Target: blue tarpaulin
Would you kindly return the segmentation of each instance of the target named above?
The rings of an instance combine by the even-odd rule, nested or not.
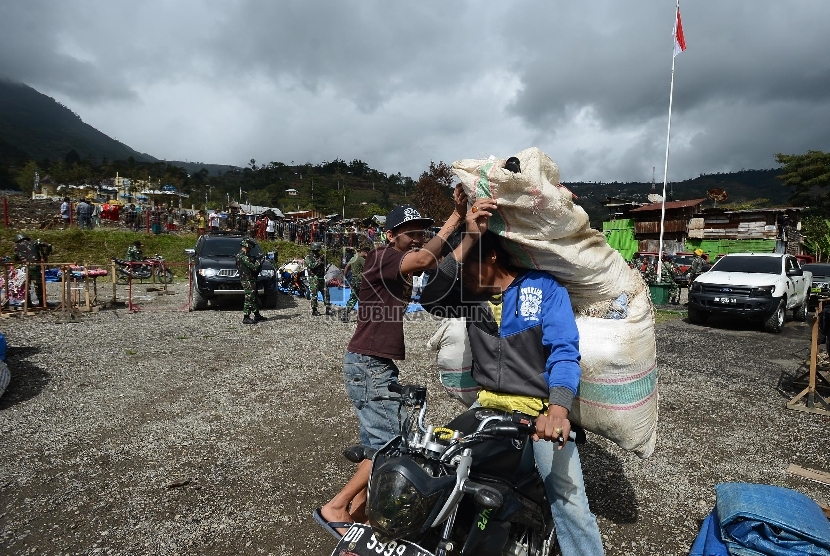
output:
[[[718,556],[725,554],[716,542],[719,538],[731,556],[830,556],[830,523],[816,503],[807,496],[789,489],[767,485],[739,483],[723,483],[716,486],[717,500],[715,509],[705,522],[690,552],[690,556]]]

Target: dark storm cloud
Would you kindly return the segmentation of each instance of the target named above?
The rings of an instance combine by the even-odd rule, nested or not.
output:
[[[329,1],[188,0],[129,3],[88,0],[72,2],[0,0],[0,74],[29,84],[67,104],[89,122],[138,149],[167,159],[186,158],[245,165],[248,159],[312,161],[359,158],[385,171],[417,174],[433,160],[512,154],[532,144],[548,151],[561,166],[564,180],[649,180],[654,166],[661,180],[665,150],[674,2],[519,0],[510,3],[425,1],[404,3],[377,0]],[[774,166],[773,153],[830,148],[830,37],[830,4],[820,0],[784,2],[688,0],[681,7],[688,48],[677,60],[669,179],[683,179],[703,172]]]

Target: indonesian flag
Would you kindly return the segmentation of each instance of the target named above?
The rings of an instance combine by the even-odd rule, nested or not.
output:
[[[674,56],[676,56],[686,49],[686,45],[682,27],[681,17],[679,8],[679,4],[676,13],[676,20],[673,32],[674,44]]]

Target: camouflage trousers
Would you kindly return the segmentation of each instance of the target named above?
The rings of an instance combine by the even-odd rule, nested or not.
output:
[[[309,283],[311,298],[311,305],[312,309],[316,309],[318,305],[318,299],[317,295],[318,291],[322,291],[325,306],[330,306],[330,295],[325,283],[325,279],[322,277],[309,276]]]
[[[676,304],[680,303],[680,287],[673,280],[669,283],[668,298],[669,303]]]
[[[346,304],[346,312],[350,311],[355,305],[358,301],[358,298],[361,284],[361,280],[353,280],[350,282],[351,294]]]
[[[243,313],[249,316],[252,312],[256,313],[259,311],[256,287],[256,281],[242,278],[241,282],[244,293]]]
[[[27,268],[27,281],[29,281],[29,306],[43,306],[43,298],[42,283],[43,277],[41,267],[37,265],[29,265]],[[34,302],[35,296],[37,299],[37,303]]]

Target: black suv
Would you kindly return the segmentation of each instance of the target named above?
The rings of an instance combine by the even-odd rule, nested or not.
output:
[[[199,310],[207,308],[209,300],[214,300],[220,297],[235,296],[240,297],[244,294],[236,265],[235,256],[241,251],[240,242],[244,236],[236,234],[206,234],[198,238],[195,248],[186,250],[194,264],[194,273],[192,279],[192,295],[190,305],[191,310]],[[251,250],[252,255],[265,258],[261,271],[257,279],[257,289],[264,308],[273,308],[277,305],[278,283],[275,269],[271,259],[265,255],[259,245],[255,244]]]

